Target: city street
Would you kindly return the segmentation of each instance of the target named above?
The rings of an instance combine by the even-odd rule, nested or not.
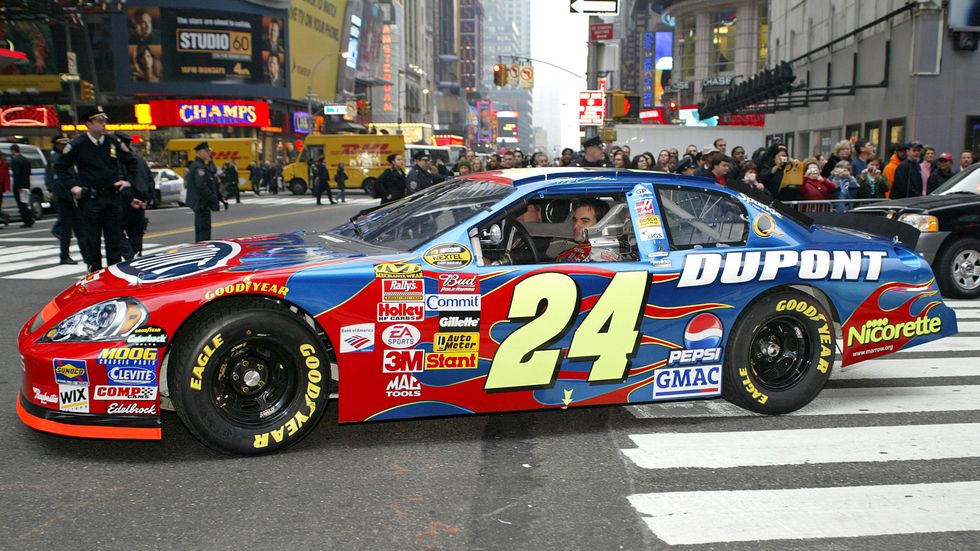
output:
[[[0,337],[0,463],[0,491],[6,510],[0,521],[0,549],[288,548],[322,549],[664,549],[706,543],[714,549],[976,549],[980,527],[980,301],[946,301],[958,314],[959,335],[835,372],[826,390],[806,408],[781,418],[752,415],[721,400],[447,418],[339,426],[334,406],[313,435],[281,454],[248,458],[219,455],[196,441],[171,411],[164,414],[162,442],[105,441],[64,438],[27,429],[17,418],[14,407],[22,376],[15,339],[23,324],[49,300],[83,273],[83,266],[59,266],[57,243],[50,233],[53,215],[24,231],[13,224],[0,232],[0,288],[4,295]],[[329,229],[378,201],[350,193],[347,204],[316,206],[311,196],[242,194],[242,202],[213,215],[214,239],[303,229]],[[148,212],[147,254],[193,238],[193,215],[188,208],[171,207]]]

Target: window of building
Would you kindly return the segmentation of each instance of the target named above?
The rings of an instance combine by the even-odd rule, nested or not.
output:
[[[769,55],[769,30],[768,5],[758,5],[758,34],[757,55],[758,59],[757,66],[757,70],[765,69]]]
[[[737,19],[735,9],[727,9],[720,12],[711,13],[711,29],[710,60],[709,75],[715,75],[734,74],[734,63]]]
[[[861,124],[854,124],[850,125],[847,125],[845,132],[845,139],[848,139],[852,141],[852,143],[856,142],[861,136]]]
[[[680,57],[682,62],[681,67],[681,80],[690,80],[694,78],[695,72],[696,30],[696,18],[692,16],[684,18],[681,22],[681,27],[678,42]]]
[[[899,118],[897,119],[891,119],[887,121],[887,132],[886,137],[887,141],[885,151],[878,151],[882,154],[888,154],[895,145],[905,142],[905,118]]]

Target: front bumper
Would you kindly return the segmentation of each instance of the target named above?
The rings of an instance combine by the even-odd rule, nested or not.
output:
[[[16,407],[18,416],[24,424],[37,430],[67,436],[84,438],[107,439],[160,440],[162,436],[159,416],[137,416],[78,413],[50,410],[32,403],[19,393]]]
[[[950,233],[947,231],[940,231],[938,232],[924,232],[920,234],[916,249],[931,266],[935,259],[942,244]]]

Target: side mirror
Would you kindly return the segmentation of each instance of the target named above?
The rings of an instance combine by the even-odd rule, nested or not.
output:
[[[480,242],[495,246],[500,245],[503,240],[503,233],[499,224],[494,224],[480,231]]]

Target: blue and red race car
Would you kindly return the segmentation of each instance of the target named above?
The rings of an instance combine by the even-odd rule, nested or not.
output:
[[[478,174],[454,180],[359,215],[334,230],[196,243],[113,266],[74,284],[29,320],[18,337],[25,372],[17,409],[22,422],[39,430],[80,437],[159,440],[161,406],[172,407],[199,441],[223,453],[267,453],[296,443],[313,429],[335,395],[340,423],[522,410],[722,397],[753,412],[776,414],[798,410],[816,397],[828,380],[839,348],[844,366],[957,333],[954,312],[943,304],[928,263],[895,241],[848,229],[818,225],[798,214],[699,179],[640,171],[528,169]]]

